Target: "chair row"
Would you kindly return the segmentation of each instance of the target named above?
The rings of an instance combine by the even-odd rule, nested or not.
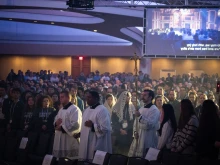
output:
[[[0,158],[1,164],[18,165],[32,164],[37,165],[41,165],[46,154],[52,154],[54,135],[55,134],[42,133],[30,132],[28,133],[24,131],[12,131],[4,134],[0,134]],[[21,142],[24,137],[28,140],[24,147],[21,147]]]
[[[28,133],[24,131],[13,131],[5,133],[0,131],[0,164],[15,165],[27,165],[25,164],[41,165],[46,155],[52,155],[54,136],[54,134],[44,133],[40,133],[30,132]],[[204,159],[199,158],[195,155],[183,155],[166,151],[160,151],[157,161],[149,161],[145,159],[136,157],[128,157],[123,155],[106,153],[105,158],[102,165],[204,165],[208,164],[213,165],[220,165],[219,160],[215,161]],[[50,164],[51,165],[94,165],[96,164],[84,161],[73,161],[66,158],[62,158],[57,161],[54,157]],[[26,144],[22,148],[21,141],[24,140],[24,137],[28,139]]]

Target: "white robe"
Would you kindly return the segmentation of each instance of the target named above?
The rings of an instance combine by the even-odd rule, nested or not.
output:
[[[104,151],[110,153],[112,153],[111,132],[110,115],[107,109],[103,105],[99,105],[94,110],[89,107],[84,111],[83,116],[81,134],[80,139],[79,160],[92,160],[94,155],[94,152],[97,150]],[[86,127],[84,123],[89,120],[93,121],[95,132],[93,132],[91,128],[87,127]]]
[[[133,141],[130,148],[128,155],[130,157],[134,157],[132,156],[139,157],[144,157],[146,153],[146,149],[151,147],[153,148],[157,148],[158,139],[157,132],[158,128],[159,130],[160,124],[159,120],[160,118],[160,112],[156,106],[154,105],[153,105],[149,108],[143,108],[145,107],[140,108],[139,113],[140,111],[141,116],[135,119],[134,125],[133,129],[135,130],[133,131],[138,133],[139,137],[138,141],[135,138]],[[136,119],[138,119],[138,130],[136,130]]]
[[[53,148],[53,155],[57,158],[66,157],[72,159],[78,159],[79,143],[79,139],[76,139],[72,136],[75,134],[80,132],[82,120],[82,115],[81,111],[77,106],[73,105],[72,105],[65,109],[60,109],[56,117],[55,118],[54,123],[60,118],[62,119],[62,123],[61,124],[62,128],[66,131],[66,133],[62,133],[62,131],[55,131],[55,136]]]

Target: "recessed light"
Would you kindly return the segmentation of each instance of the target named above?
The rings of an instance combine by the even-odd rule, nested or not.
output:
[[[38,21],[33,21],[36,22]]]
[[[54,22],[51,22],[51,24],[54,24]]]
[[[94,32],[97,32],[97,30],[94,30]]]

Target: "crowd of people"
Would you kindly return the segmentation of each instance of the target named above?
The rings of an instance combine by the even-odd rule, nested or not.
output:
[[[55,134],[53,150],[53,155],[58,158],[65,157],[75,159],[92,160],[94,155],[94,151],[99,150],[107,152],[139,157],[145,157],[148,148],[155,148],[183,154],[194,154],[211,159],[217,159],[219,154],[220,142],[219,98],[216,91],[216,84],[219,79],[218,74],[208,75],[204,73],[199,76],[194,76],[193,74],[173,75],[168,74],[167,78],[151,79],[149,75],[139,71],[137,78],[131,73],[117,73],[111,74],[107,72],[102,74],[98,70],[85,76],[83,72],[75,79],[66,72],[53,73],[49,70],[42,70],[39,72],[34,72],[27,70],[24,75],[20,69],[16,75],[12,69],[5,80],[1,80],[0,85],[0,127],[9,132],[12,130],[20,130]],[[137,86],[134,85],[137,80]]]
[[[214,55],[218,54],[218,49],[214,48],[218,48],[220,37],[220,33],[218,30],[208,29],[199,29],[195,30],[187,28],[176,29],[172,28],[166,29],[149,29],[147,35],[148,40],[147,43],[147,47],[148,47],[152,48],[146,53],[151,55],[154,54],[165,55],[163,54],[172,55],[184,55],[188,54],[197,55],[205,55],[209,54],[210,55]],[[188,47],[189,44],[193,44],[196,46],[192,47]],[[187,48],[184,52],[181,48]],[[187,49],[189,48],[195,48],[193,49]]]
[[[176,29],[172,28],[168,29],[169,28],[165,29],[149,29],[148,34],[153,38],[160,40],[193,40],[197,41],[208,40],[219,41],[220,35],[220,34],[218,30],[208,29],[198,29],[193,31],[193,29],[187,28]]]

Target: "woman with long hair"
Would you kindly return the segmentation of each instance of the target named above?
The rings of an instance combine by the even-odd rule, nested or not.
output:
[[[28,130],[29,124],[33,115],[35,107],[35,98],[32,96],[28,96],[27,99],[27,101],[25,105],[23,117],[22,121],[21,125],[22,123],[22,129],[24,130]]]
[[[162,111],[162,107],[165,102],[164,97],[161,95],[157,95],[155,98],[155,102],[154,102],[156,106],[160,111],[161,113]]]
[[[56,110],[57,109],[53,108],[53,104],[52,100],[50,96],[47,95],[42,97],[39,103],[40,103],[40,108],[37,108],[34,113],[31,122],[30,126],[30,130],[37,132],[54,132],[53,124],[55,116],[56,116]]]
[[[215,147],[215,145],[216,141],[220,141],[220,127],[219,118],[217,113],[218,109],[215,103],[211,100],[205,100],[202,105],[202,107],[201,111],[202,111],[200,119],[200,124],[198,130],[197,138],[196,143],[196,153],[197,153],[204,158],[205,157],[211,159],[216,159],[218,158],[219,148]]]
[[[160,123],[160,129],[158,131],[159,137],[158,141],[158,145],[157,147],[159,150],[164,149],[170,149],[171,147],[172,140],[175,133],[177,129],[177,125],[175,116],[174,111],[174,110],[171,104],[163,104],[162,109],[161,119]]]
[[[175,133],[171,147],[171,151],[174,152],[176,152],[184,154],[193,154],[195,150],[195,143],[197,131],[199,124],[199,122],[197,116],[195,115],[194,108],[190,100],[186,99],[183,99],[181,102],[181,112],[179,121],[178,126],[177,132]]]

